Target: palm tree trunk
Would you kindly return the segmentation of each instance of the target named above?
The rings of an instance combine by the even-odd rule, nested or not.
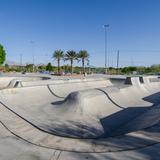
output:
[[[58,74],[60,74],[60,60],[58,60]]]
[[[71,58],[71,74],[73,74],[73,60]]]
[[[84,59],[82,59],[82,63],[83,73],[85,76],[85,68],[84,63]]]

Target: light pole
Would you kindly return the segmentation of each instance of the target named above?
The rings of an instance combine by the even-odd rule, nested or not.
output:
[[[119,55],[119,49],[117,52],[117,74],[119,74],[119,57],[120,53]]]
[[[35,62],[34,53],[34,41],[30,41],[31,45],[32,49],[31,47],[32,51],[32,55],[33,65],[33,73],[34,71],[34,60]]]
[[[88,64],[87,62],[88,68],[88,74],[90,74],[90,61],[88,59]]]
[[[21,68],[20,66],[22,72],[22,67],[23,69],[22,64],[22,56],[24,55],[20,54],[20,64]]]
[[[107,74],[107,69],[108,65],[107,64],[108,59],[107,55],[108,57],[107,52],[107,28],[109,28],[109,24],[105,25],[104,24],[105,37],[104,41],[105,55],[105,71]]]
[[[47,66],[48,58],[48,54],[43,55],[45,56],[45,62]]]

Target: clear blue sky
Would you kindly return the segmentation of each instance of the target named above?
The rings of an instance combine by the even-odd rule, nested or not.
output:
[[[108,31],[108,42],[109,62],[110,66],[116,66],[116,50],[120,50],[120,66],[131,65],[149,65],[157,63],[160,63],[160,0],[0,0],[0,43],[3,44],[7,52],[7,60],[19,62],[20,60],[20,54],[23,54],[23,63],[32,62],[32,49],[30,41],[34,41],[35,63],[47,63],[47,61],[51,61],[51,57],[54,50],[58,49],[67,50],[73,49],[77,51],[81,49],[86,49],[90,54],[90,61],[91,65],[100,66],[104,66],[104,31],[103,24],[110,24],[110,27]]]

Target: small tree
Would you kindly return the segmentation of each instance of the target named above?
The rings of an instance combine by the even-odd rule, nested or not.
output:
[[[6,62],[5,67],[5,71],[9,71],[9,66]]]
[[[82,64],[83,73],[85,76],[85,61],[89,61],[89,53],[85,50],[80,50],[78,54],[78,58],[81,60]]]
[[[38,70],[41,71],[42,71],[46,70],[46,66],[44,65],[40,65],[39,67],[38,65]]]
[[[50,72],[52,71],[52,64],[49,62],[46,67],[46,70]]]
[[[25,67],[27,72],[33,72],[33,66],[35,65],[31,64],[27,64]]]
[[[55,52],[54,50],[53,56],[54,60],[57,60],[58,74],[60,74],[60,62],[63,57],[64,57],[63,52],[62,50],[56,50]]]
[[[74,50],[70,50],[69,52],[68,50],[65,56],[65,60],[69,60],[71,65],[71,74],[73,74],[73,64],[74,60],[77,60],[78,58],[77,54]]]
[[[6,58],[6,53],[2,45],[0,43],[0,64],[1,66],[4,62]]]
[[[6,62],[5,67],[7,70],[9,67],[9,66]]]

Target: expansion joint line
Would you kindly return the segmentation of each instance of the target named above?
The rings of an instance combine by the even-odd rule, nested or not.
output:
[[[55,94],[51,89],[47,83],[47,87],[51,94],[59,98],[65,99],[64,98],[66,97],[62,97]]]
[[[124,109],[126,108],[119,105],[111,99],[111,98],[108,93],[107,93],[103,90],[99,88],[95,88],[98,90],[104,93],[111,102],[118,107],[122,109]]]
[[[136,150],[145,148],[155,145],[160,144],[160,142],[155,142],[151,144],[144,146],[137,147],[128,149],[124,149],[115,151],[105,151],[99,152],[101,151],[97,152],[96,151],[94,152],[86,152],[74,151],[66,150],[62,149],[64,150],[48,147],[36,144],[25,139],[13,132],[0,120],[0,125],[1,123],[3,127],[13,135],[21,140],[22,140],[28,143],[41,148],[51,149],[57,151],[59,151],[60,152],[58,156],[58,159],[55,160],[58,160],[62,152],[63,151],[68,152],[79,153],[83,153],[81,154],[86,153],[106,153],[111,152],[109,153],[114,152],[112,153],[122,152]]]

